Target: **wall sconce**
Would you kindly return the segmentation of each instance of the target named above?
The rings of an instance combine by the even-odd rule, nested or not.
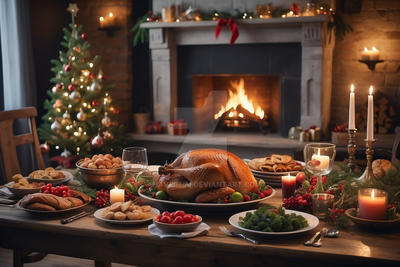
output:
[[[365,47],[361,54],[361,59],[359,59],[359,62],[366,64],[371,71],[374,71],[375,69],[376,64],[383,62],[384,62],[384,60],[380,60],[380,52],[374,45],[371,50],[369,50],[366,48]]]
[[[119,25],[116,15],[111,12],[109,13],[103,17],[104,16],[99,17],[99,30],[101,30],[106,31],[108,36],[112,36],[113,35],[115,31],[119,30],[121,28]]]

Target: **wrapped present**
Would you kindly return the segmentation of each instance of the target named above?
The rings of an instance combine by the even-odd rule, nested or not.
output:
[[[161,121],[156,121],[158,122],[150,122],[146,127],[146,133],[149,134],[159,134],[164,132],[164,128]]]
[[[188,131],[187,128],[187,123],[182,119],[178,120],[173,120],[169,123],[168,124],[168,134],[171,135],[186,135]]]

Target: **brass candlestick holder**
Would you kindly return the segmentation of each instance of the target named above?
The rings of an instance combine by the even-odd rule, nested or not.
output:
[[[348,148],[348,163],[347,165],[349,169],[350,173],[351,173],[354,171],[355,167],[355,160],[356,146],[356,142],[355,140],[357,129],[348,129],[348,137],[349,135],[347,150]]]
[[[366,151],[367,165],[366,169],[362,175],[357,179],[359,184],[366,185],[372,185],[373,182],[375,178],[373,174],[372,167],[372,161],[374,152],[373,147],[373,145],[375,141],[375,139],[371,140],[365,140],[366,144]]]

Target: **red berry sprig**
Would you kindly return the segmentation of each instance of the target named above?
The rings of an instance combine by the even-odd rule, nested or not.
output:
[[[304,195],[299,194],[296,196],[292,196],[289,198],[284,198],[283,201],[283,207],[287,208],[288,209],[303,211],[312,211],[312,195],[313,194],[309,193],[302,194]]]
[[[70,190],[68,186],[64,185],[53,187],[52,184],[48,184],[43,186],[42,186],[40,190],[43,193],[48,194],[52,194],[61,197],[70,197]]]
[[[102,189],[96,193],[96,198],[95,205],[99,207],[104,207],[109,204],[110,199],[110,195],[108,190],[104,190]]]

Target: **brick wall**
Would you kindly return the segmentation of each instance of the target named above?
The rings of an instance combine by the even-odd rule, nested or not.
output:
[[[350,24],[355,31],[347,35],[343,41],[337,41],[334,53],[333,66],[333,79],[332,102],[331,108],[332,112],[332,123],[339,123],[348,121],[348,101],[349,87],[352,82],[356,85],[356,101],[357,109],[361,110],[361,106],[366,105],[366,101],[368,92],[369,85],[374,85],[376,90],[388,95],[399,107],[400,103],[400,0],[363,0],[361,12],[357,14],[341,14],[346,23]],[[374,44],[381,52],[381,57],[385,62],[376,65],[376,70],[373,72],[368,70],[367,66],[359,62],[361,51],[364,47],[370,47]]]
[[[113,100],[120,109],[119,121],[128,127],[132,111],[132,89],[133,85],[132,68],[132,40],[130,30],[133,24],[131,16],[132,4],[132,0],[78,0],[77,3],[80,10],[78,14],[78,23],[84,25],[84,30],[88,35],[87,39],[92,47],[92,55],[101,55],[102,69],[107,78],[107,81],[115,85],[113,92]],[[99,25],[98,22],[100,16],[104,16],[110,12],[117,16],[121,29],[115,32],[113,36],[109,37],[105,31],[98,30]]]

